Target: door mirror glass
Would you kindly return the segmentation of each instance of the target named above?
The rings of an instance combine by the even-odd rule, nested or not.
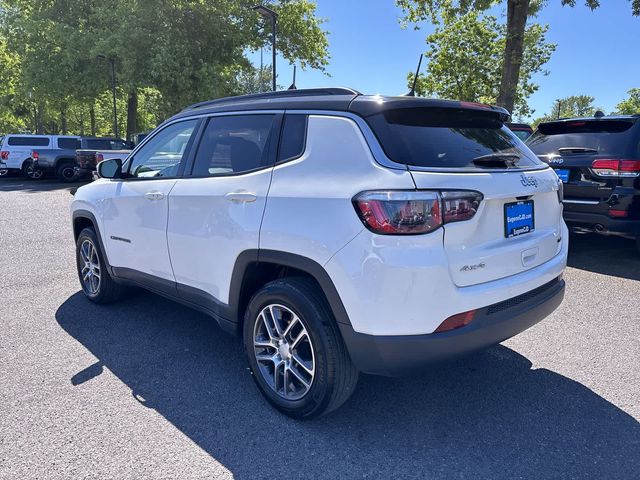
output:
[[[104,178],[110,178],[110,179],[122,177],[122,160],[117,158],[112,159],[108,159],[101,162],[97,164],[97,170],[99,177]]]

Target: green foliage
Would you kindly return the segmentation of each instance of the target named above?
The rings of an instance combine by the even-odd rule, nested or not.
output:
[[[416,90],[418,94],[468,101],[495,103],[499,90],[501,61],[506,40],[506,28],[494,16],[482,16],[473,10],[461,16],[446,16],[435,32],[427,37],[428,48],[426,55],[428,60],[427,73],[419,76]],[[532,82],[532,76],[540,72],[547,74],[543,67],[557,46],[546,42],[545,37],[548,27],[532,23],[526,30],[523,63],[517,89],[514,115],[527,116],[532,113],[527,104],[527,100],[531,94],[538,90],[538,85]],[[410,74],[408,80],[411,85],[414,75]]]
[[[9,104],[15,106],[11,122],[0,115],[0,131],[10,131],[20,127],[56,133],[66,128],[71,134],[91,131],[90,112],[94,105],[97,134],[111,133],[110,62],[97,60],[100,54],[116,62],[119,130],[124,133],[127,123],[137,118],[137,130],[148,130],[160,121],[191,103],[221,96],[244,93],[249,86],[244,81],[254,70],[247,57],[247,52],[270,44],[270,26],[253,10],[254,0],[110,0],[0,0],[0,61],[19,65],[10,72],[10,79],[1,77],[0,105]],[[323,19],[316,17],[315,4],[309,0],[279,0],[270,6],[278,13],[278,55],[303,67],[324,70],[328,62],[327,34],[322,28]],[[127,119],[127,99],[138,94],[138,116]]]
[[[586,95],[573,95],[558,100],[552,105],[551,112],[541,117],[534,120],[533,124],[534,128],[540,123],[557,119],[562,118],[589,117],[594,115],[596,111],[603,109],[594,106],[595,97]]]
[[[640,88],[634,88],[628,91],[629,97],[621,102],[616,106],[617,112],[620,114],[627,115],[640,114]]]

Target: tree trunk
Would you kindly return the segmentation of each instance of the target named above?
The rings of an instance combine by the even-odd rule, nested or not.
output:
[[[530,0],[508,0],[507,11],[507,35],[503,62],[501,83],[498,97],[497,104],[512,112],[514,107],[517,88],[523,56],[524,44],[524,34],[529,11]]]
[[[42,105],[37,105],[36,108],[36,134],[44,134],[43,114],[44,106]]]
[[[127,117],[126,140],[131,140],[133,136],[137,131],[137,120],[138,98],[137,91],[138,90],[134,89],[129,92],[127,102]]]
[[[96,136],[96,117],[95,108],[95,104],[92,100],[92,102],[90,106],[90,120],[91,136],[94,137]]]
[[[60,120],[61,134],[63,135],[67,135],[68,131],[68,127],[66,111],[66,106],[62,106],[60,110]]]

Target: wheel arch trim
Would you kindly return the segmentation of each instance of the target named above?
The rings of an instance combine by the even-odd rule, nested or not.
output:
[[[237,258],[233,271],[230,285],[229,300],[233,318],[241,323],[239,308],[247,271],[250,265],[264,263],[278,266],[294,268],[306,273],[317,282],[321,289],[337,322],[344,324],[351,325],[347,312],[335,286],[328,273],[322,265],[310,258],[288,252],[264,249],[244,250]]]

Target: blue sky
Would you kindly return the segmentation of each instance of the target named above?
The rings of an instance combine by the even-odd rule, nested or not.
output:
[[[604,0],[601,9],[592,12],[578,0],[576,8],[560,7],[560,0],[550,0],[548,5],[537,18],[537,22],[549,25],[548,40],[559,45],[546,68],[551,75],[535,78],[541,89],[529,99],[535,111],[534,116],[539,116],[549,111],[555,99],[574,94],[587,94],[596,98],[596,104],[609,112],[625,97],[628,90],[640,86],[640,17],[632,17],[630,3],[626,0]],[[393,0],[317,0],[318,15],[326,18],[331,58],[327,70],[331,78],[316,71],[298,71],[298,88],[318,86],[350,86],[366,93],[398,94],[406,92],[406,73],[415,70],[419,54],[426,49],[425,38],[433,29],[425,23],[419,31],[401,28],[398,19],[402,13]],[[293,68],[283,59],[278,64],[279,84],[290,85]],[[265,51],[265,62],[269,56],[270,52]],[[501,7],[497,14],[505,13]]]

